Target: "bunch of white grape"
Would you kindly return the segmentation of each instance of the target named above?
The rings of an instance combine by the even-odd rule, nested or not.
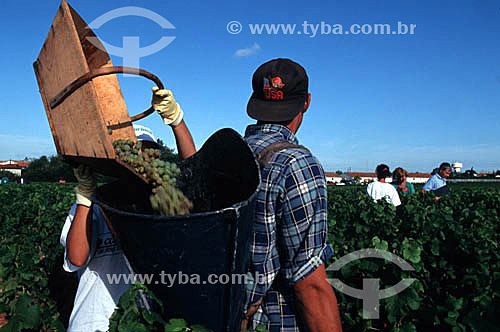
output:
[[[175,187],[176,181],[176,177],[181,172],[175,163],[160,160],[160,151],[155,149],[147,149],[141,150],[142,144],[140,141],[136,143],[130,140],[118,140],[113,142],[114,149],[119,159],[133,167],[136,171],[147,179],[153,188],[150,197],[151,207],[162,215],[169,216],[187,214],[193,206],[192,202],[184,196],[182,192]]]

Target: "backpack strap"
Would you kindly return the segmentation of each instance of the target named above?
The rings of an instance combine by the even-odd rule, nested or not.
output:
[[[310,152],[307,148],[301,145],[294,144],[284,141],[286,142],[279,142],[273,143],[265,147],[262,151],[257,154],[256,159],[259,164],[261,168],[265,167],[271,160],[274,154],[288,148],[296,148],[304,150]]]

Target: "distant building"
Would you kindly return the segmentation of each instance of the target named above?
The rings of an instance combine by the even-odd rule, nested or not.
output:
[[[353,178],[360,177],[360,182],[364,183],[371,182],[377,180],[376,173],[372,172],[347,172],[343,174],[348,175]],[[413,183],[425,183],[431,176],[431,174],[425,173],[409,173],[408,176],[407,181]],[[334,184],[340,183],[342,180],[342,176],[336,173],[326,172],[325,175],[328,182]],[[385,179],[388,183],[392,182],[392,176]]]
[[[0,170],[2,170],[10,172],[20,177],[23,169],[25,169],[30,163],[31,162],[23,161],[9,160],[7,161],[0,161]]]
[[[461,173],[461,170],[463,166],[463,164],[459,162],[454,162],[452,165],[452,167],[455,173]]]
[[[341,175],[338,174],[333,172],[325,172],[325,176],[328,184],[336,184],[341,183],[342,179]]]
[[[360,182],[365,183],[371,182],[377,180],[377,177],[375,172],[347,172],[347,174],[351,175],[354,179],[354,177],[358,177],[360,178]],[[393,178],[389,177],[385,179],[387,182],[391,182]]]
[[[425,183],[431,176],[431,174],[425,173],[408,173],[408,176],[407,181],[411,183]]]

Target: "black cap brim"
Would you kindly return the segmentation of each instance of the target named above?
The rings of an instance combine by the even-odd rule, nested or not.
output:
[[[305,103],[305,98],[301,98],[292,100],[276,102],[258,99],[252,95],[247,105],[247,114],[252,118],[261,121],[279,122],[292,120],[293,118],[303,110]]]

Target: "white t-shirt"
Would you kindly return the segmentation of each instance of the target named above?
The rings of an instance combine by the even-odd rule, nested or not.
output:
[[[367,189],[367,194],[371,197],[376,201],[382,198],[385,198],[387,202],[395,206],[399,206],[401,203],[399,196],[395,188],[391,184],[375,181],[368,184]]]
[[[71,208],[62,231],[60,241],[65,248],[63,268],[69,272],[78,271],[79,283],[67,332],[103,332],[108,330],[109,320],[121,296],[132,284],[122,278],[133,275],[125,256],[109,230],[99,208],[94,203],[93,212],[92,237],[90,247],[90,253],[86,264],[80,267],[74,266],[67,257],[66,244],[66,238],[76,211],[76,203]],[[119,282],[110,278],[112,274],[116,276],[122,276]]]

